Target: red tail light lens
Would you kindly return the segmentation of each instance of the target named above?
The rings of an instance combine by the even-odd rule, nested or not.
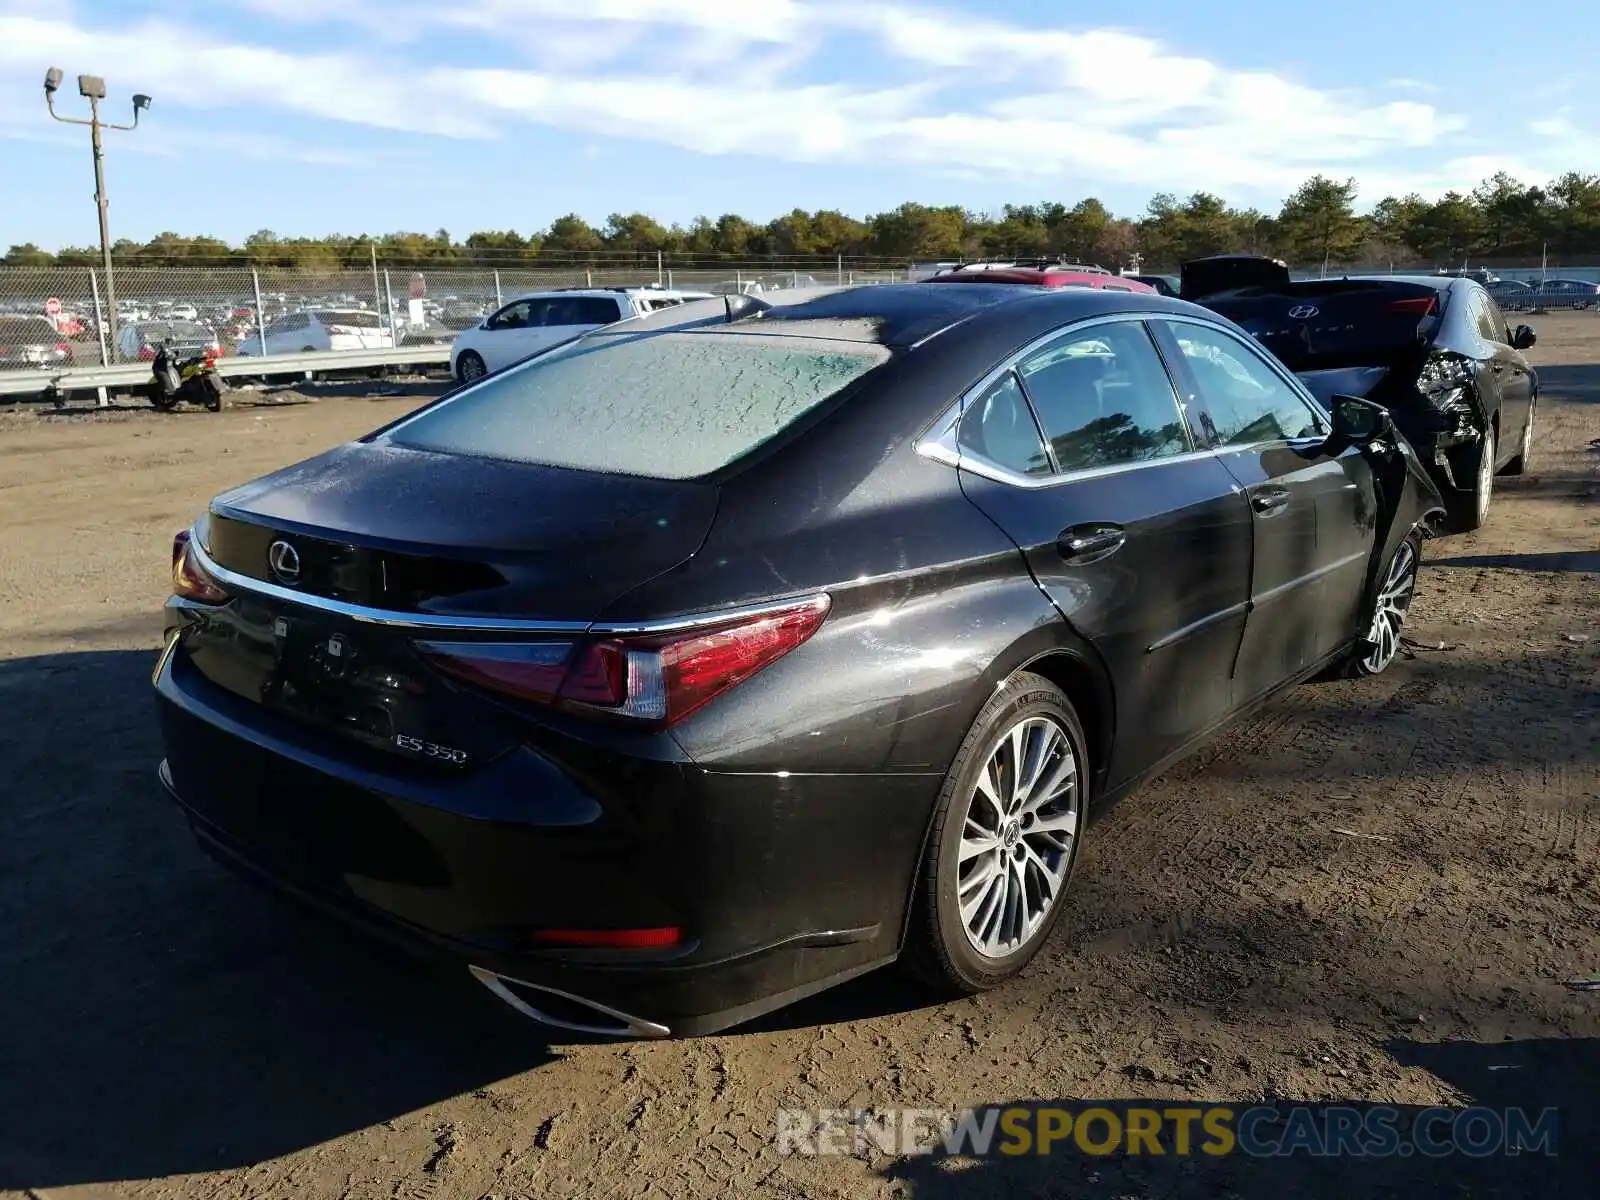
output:
[[[71,347],[69,343],[65,342],[58,342],[55,347],[56,351],[61,353],[68,354],[71,352]]]
[[[569,642],[525,643],[430,643],[417,643],[419,652],[442,671],[465,682],[518,698],[543,703],[552,703],[556,700],[573,654],[574,644]]]
[[[1437,294],[1429,296],[1403,299],[1390,302],[1385,307],[1386,311],[1412,313],[1420,317],[1437,314],[1439,307],[1439,302]]]
[[[729,622],[668,633],[587,638],[578,641],[499,643],[494,642],[418,643],[418,650],[439,669],[464,681],[512,696],[572,711],[616,717],[662,727],[672,726],[808,641],[825,619],[831,605],[827,596],[818,597]]]
[[[144,345],[139,348],[137,356],[140,360],[147,361],[153,360],[156,356],[156,352],[152,346]]]
[[[174,594],[187,599],[207,604],[221,604],[229,599],[228,594],[196,563],[191,543],[191,532],[185,529],[174,536],[172,551],[172,584]]]
[[[530,941],[550,945],[618,949],[650,949],[669,948],[680,944],[682,933],[679,927],[658,927],[654,928],[598,930],[547,929],[531,931],[528,935]]]

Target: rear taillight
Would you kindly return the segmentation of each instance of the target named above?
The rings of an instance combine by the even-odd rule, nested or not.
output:
[[[458,679],[512,697],[591,715],[613,717],[660,727],[672,726],[806,642],[818,629],[829,612],[829,598],[821,596],[735,620],[666,633],[593,636],[574,641],[417,643],[419,652],[442,671]]]
[[[677,946],[682,939],[682,930],[678,927],[652,927],[652,928],[579,930],[573,929],[541,929],[528,931],[527,940],[546,945],[582,948],[631,949],[662,949]]]
[[[1443,352],[1430,356],[1422,367],[1417,383],[1418,390],[1433,408],[1443,412],[1464,412],[1468,410],[1467,393],[1474,379],[1474,367],[1464,356]]]
[[[142,345],[138,351],[137,357],[141,360],[146,361],[152,361],[156,356],[156,352],[153,347],[146,345]]]
[[[70,354],[71,350],[70,344],[66,342],[58,342],[55,347],[57,352],[65,354]]]
[[[183,598],[207,604],[221,604],[228,600],[228,595],[198,564],[194,554],[191,531],[185,529],[174,536],[172,548],[172,585],[174,594]]]
[[[1411,313],[1420,317],[1436,314],[1440,308],[1437,293],[1429,296],[1402,299],[1389,302],[1385,306],[1385,311]]]

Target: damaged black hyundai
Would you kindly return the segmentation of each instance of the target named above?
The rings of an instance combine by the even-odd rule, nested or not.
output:
[[[1363,276],[1294,281],[1282,261],[1249,255],[1222,255],[1183,264],[1182,296],[1233,319],[1271,350],[1325,403],[1337,395],[1360,395],[1384,406],[1431,471],[1450,508],[1452,527],[1463,532],[1481,527],[1487,515],[1496,476],[1526,472],[1532,452],[1539,380],[1522,352],[1535,345],[1535,332],[1527,325],[1510,326],[1493,297],[1474,279],[1440,276]]]

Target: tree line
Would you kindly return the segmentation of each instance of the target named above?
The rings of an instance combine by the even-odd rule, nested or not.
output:
[[[1219,195],[1157,193],[1138,217],[1116,216],[1099,199],[1007,205],[998,213],[981,214],[958,207],[910,203],[860,219],[834,210],[795,210],[762,224],[732,213],[668,226],[643,213],[613,214],[597,227],[575,213],[560,217],[544,230],[524,235],[513,230],[476,232],[458,241],[447,231],[305,238],[258,231],[237,247],[215,238],[163,233],[148,242],[117,241],[112,254],[119,265],[257,266],[319,271],[362,268],[376,255],[386,265],[436,269],[593,263],[653,264],[658,253],[683,260],[801,263],[841,259],[895,262],[1057,255],[1079,261],[1124,267],[1137,256],[1145,270],[1171,269],[1187,258],[1236,251],[1270,254],[1299,266],[1385,261],[1447,265],[1482,259],[1531,258],[1545,252],[1563,262],[1600,257],[1600,176],[1570,172],[1544,185],[1527,185],[1501,172],[1468,192],[1453,191],[1432,202],[1416,194],[1385,197],[1366,213],[1356,212],[1357,180],[1314,175],[1294,191],[1275,215],[1231,205]],[[18,243],[0,259],[5,266],[94,266],[101,260],[97,248],[69,247],[53,253]]]

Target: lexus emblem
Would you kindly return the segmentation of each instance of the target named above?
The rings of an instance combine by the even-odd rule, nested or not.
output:
[[[1317,316],[1321,310],[1315,306],[1306,304],[1296,306],[1289,309],[1287,314],[1290,318],[1298,320],[1309,320]]]
[[[283,540],[276,540],[268,547],[268,565],[274,577],[281,582],[288,585],[298,584],[301,574],[301,563],[299,554],[293,545]]]

